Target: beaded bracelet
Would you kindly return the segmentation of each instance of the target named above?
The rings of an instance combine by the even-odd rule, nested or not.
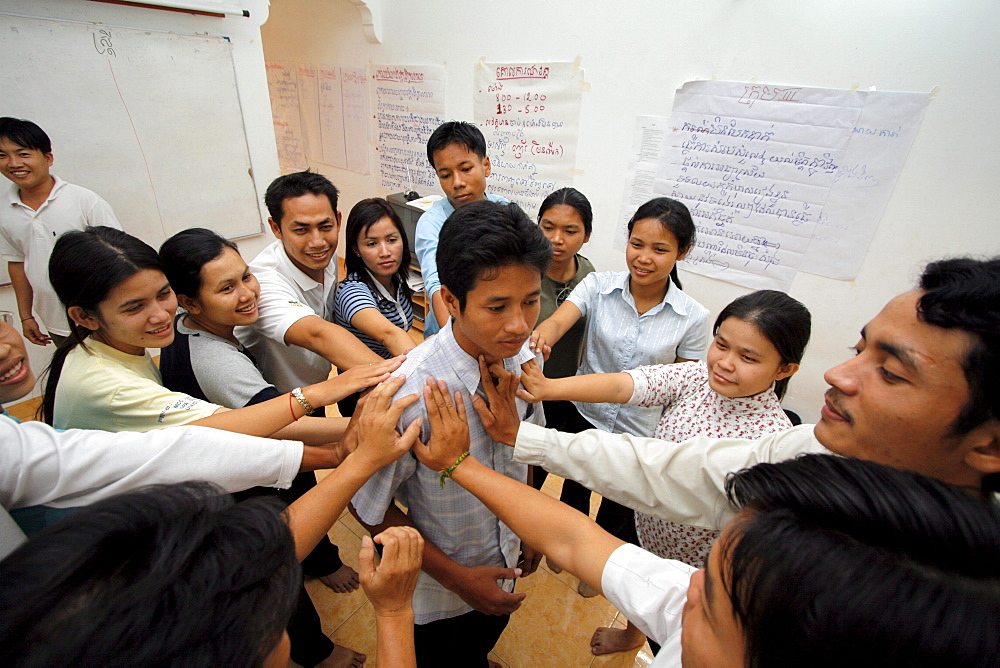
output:
[[[454,464],[447,468],[439,470],[440,476],[439,480],[441,488],[445,487],[446,478],[451,478],[453,472],[470,454],[469,450],[460,455]]]

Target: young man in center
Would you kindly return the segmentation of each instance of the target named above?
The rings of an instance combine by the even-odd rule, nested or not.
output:
[[[539,314],[541,280],[552,257],[551,243],[516,205],[477,201],[454,212],[441,229],[440,268],[442,300],[450,319],[437,335],[411,351],[399,372],[407,377],[400,395],[422,391],[429,378],[445,381],[451,389],[459,389],[468,411],[472,454],[495,470],[525,483],[528,467],[513,463],[510,450],[490,439],[472,408],[484,409],[482,376],[501,366],[512,371],[534,356],[526,344]],[[513,593],[515,576],[533,572],[540,556],[524,544],[479,501],[409,455],[379,471],[352,499],[352,511],[373,534],[393,525],[414,524],[425,538],[424,565],[414,599],[418,666],[437,666],[445,656],[451,665],[488,666],[488,654],[525,595]],[[543,424],[541,410],[517,399],[515,409],[522,420]],[[426,413],[422,402],[407,408],[398,424],[404,425]],[[523,556],[523,571],[517,571],[519,545]],[[409,509],[405,515],[395,502],[396,497]],[[428,420],[421,438],[429,437]]]
[[[428,159],[447,198],[435,202],[418,220],[415,233],[415,250],[423,278],[427,304],[424,334],[428,337],[438,332],[449,319],[448,311],[440,291],[441,286],[437,258],[439,239],[443,224],[456,209],[473,202],[485,200],[507,204],[508,200],[500,196],[486,193],[486,180],[491,172],[490,160],[486,154],[486,143],[482,132],[474,125],[461,121],[450,121],[439,126],[428,139],[427,150]]]

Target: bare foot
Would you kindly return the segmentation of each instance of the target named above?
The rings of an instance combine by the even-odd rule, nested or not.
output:
[[[337,593],[349,593],[359,588],[359,580],[357,572],[345,563],[336,572],[318,578],[321,582],[332,590]]]
[[[563,569],[557,565],[550,559],[546,556],[546,563],[549,570],[554,573],[557,574],[561,573]]]
[[[356,652],[342,645],[335,645],[332,654],[316,666],[326,668],[361,668],[366,660],[366,655],[361,653]]]
[[[639,629],[629,624],[628,628],[624,629],[601,627],[594,632],[590,643],[593,655],[601,655],[641,648],[645,641],[645,637]]]
[[[585,598],[590,598],[595,596],[598,594],[597,590],[592,587],[581,580],[578,586],[578,594]]]

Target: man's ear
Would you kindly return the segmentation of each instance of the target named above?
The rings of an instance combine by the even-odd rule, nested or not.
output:
[[[459,300],[447,287],[442,285],[440,291],[442,297],[448,309],[450,315],[457,318],[461,311]]]
[[[81,306],[70,306],[67,310],[67,314],[74,323],[92,331],[96,331],[100,328],[100,324],[96,317],[88,313]]]
[[[199,302],[197,299],[191,298],[186,295],[176,294],[175,292],[178,303],[188,312],[195,315],[199,314],[202,310]]]
[[[335,215],[336,215],[337,224],[338,228],[341,226],[342,220],[342,213],[338,210],[337,210]]]
[[[484,156],[482,160],[483,165],[484,169],[484,176],[489,177],[491,173],[491,165],[490,161],[489,156]]]
[[[1000,420],[990,420],[969,432],[963,439],[963,444],[966,449],[965,462],[969,467],[986,475],[1000,473]]]
[[[272,217],[268,217],[268,223],[275,237],[280,240],[282,237],[280,223],[275,222]]]

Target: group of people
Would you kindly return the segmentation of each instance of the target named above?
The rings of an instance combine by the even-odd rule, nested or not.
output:
[[[424,342],[414,343],[407,232],[389,203],[377,197],[356,203],[346,221],[345,280],[337,281],[338,191],[327,178],[307,171],[276,178],[264,196],[275,241],[247,265],[234,244],[205,228],[183,230],[155,249],[121,230],[103,199],[51,176],[52,145],[37,124],[3,117],[0,121],[0,171],[13,182],[0,219],[0,250],[8,261],[24,336],[34,344],[57,343],[41,406],[42,424],[0,419],[4,437],[0,580],[0,658],[11,665],[130,663],[305,665],[359,666],[367,657],[328,640],[301,580],[306,572],[340,593],[363,585],[376,611],[379,665],[482,665],[525,595],[515,588],[541,561],[579,576],[581,596],[604,594],[630,619],[627,629],[597,629],[590,644],[595,655],[635,648],[650,639],[657,666],[846,664],[991,665],[999,647],[990,623],[1000,607],[1000,521],[994,497],[1000,476],[1000,406],[992,378],[1000,369],[1000,260],[955,259],[929,264],[917,289],[894,299],[863,328],[856,358],[827,372],[830,388],[818,424],[795,427],[779,402],[809,340],[811,319],[807,307],[780,291],[757,291],[734,300],[715,318],[680,286],[676,265],[694,245],[695,227],[684,203],[660,197],[640,206],[629,222],[625,272],[598,272],[580,252],[593,230],[592,206],[581,192],[565,187],[546,197],[535,220],[486,188],[491,166],[482,133],[468,122],[445,122],[428,140],[428,158],[446,195],[418,221],[414,246],[428,298]],[[0,325],[0,404],[25,396],[35,381],[11,313]],[[342,562],[326,533],[346,507],[373,536],[362,543],[360,576]],[[560,501],[538,492],[548,472],[565,477]],[[604,496],[595,524],[588,517],[591,490]],[[310,417],[337,402],[342,418]],[[336,467],[318,486],[312,469]],[[161,348],[159,368],[146,349]]]

